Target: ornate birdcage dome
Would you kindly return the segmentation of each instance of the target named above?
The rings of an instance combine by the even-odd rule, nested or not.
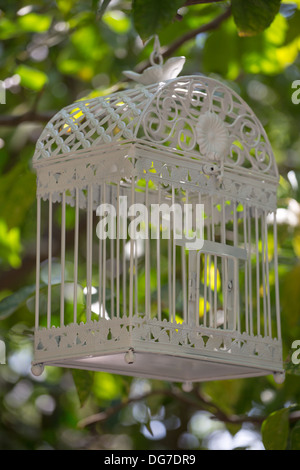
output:
[[[197,185],[201,181],[193,180],[197,173],[220,175],[218,191],[234,192],[237,197],[255,202],[260,206],[262,202],[272,209],[276,208],[276,184],[278,180],[278,172],[271,147],[263,127],[249,106],[233,91],[216,80],[200,76],[187,76],[115,93],[109,96],[79,101],[65,108],[56,114],[46,126],[37,143],[34,159],[34,166],[39,169],[38,194],[45,195],[50,191],[86,187],[86,177],[90,183],[96,183],[104,176],[119,179],[120,172],[133,171],[127,157],[138,156],[139,162],[136,171],[148,171],[153,165],[153,155],[156,155],[157,169],[161,170],[170,157],[176,166],[187,169],[184,183]],[[51,174],[51,167],[55,164],[61,164],[61,174]],[[209,178],[202,178],[201,184],[205,183],[209,191]],[[262,183],[255,189],[253,182]],[[250,187],[246,184],[250,180]]]
[[[271,230],[276,244],[276,196],[278,172],[271,146],[261,123],[241,97],[225,84],[201,75],[176,77],[185,62],[182,57],[149,68],[139,75],[128,72],[127,76],[140,82],[135,87],[103,97],[81,100],[59,111],[46,126],[37,143],[33,161],[37,174],[38,221],[37,226],[37,286],[34,373],[40,373],[43,364],[103,370],[124,374],[178,381],[194,381],[273,374],[278,378],[283,376],[281,350],[280,315],[276,247],[270,251],[268,239]],[[170,207],[174,204],[202,205],[204,220],[202,247],[188,248],[184,241],[177,239],[174,218],[168,211],[169,237],[163,237],[162,219],[158,219],[155,238],[151,240],[149,224],[140,239],[130,239],[119,223],[120,196],[149,209],[154,204]],[[57,311],[53,311],[53,212],[58,206],[61,214],[59,297]],[[48,228],[47,314],[42,315],[38,293],[40,286],[40,239],[42,223]],[[117,220],[114,239],[96,237],[96,217],[99,205],[109,203],[114,207]],[[67,263],[72,266],[72,315],[66,305]],[[66,244],[66,210],[73,211],[74,226]],[[84,309],[78,307],[78,287],[84,290]],[[132,218],[130,212],[125,222],[126,228]]]

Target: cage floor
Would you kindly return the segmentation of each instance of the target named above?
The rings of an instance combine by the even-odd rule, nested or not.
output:
[[[177,382],[196,382],[214,380],[220,380],[268,375],[274,372],[270,370],[240,365],[216,362],[210,359],[198,359],[174,356],[166,354],[157,354],[149,352],[135,352],[135,359],[133,364],[127,364],[124,358],[124,353],[111,354],[102,356],[71,358],[46,363],[45,365],[50,365],[71,368],[76,368],[108,372],[136,377],[149,378]]]

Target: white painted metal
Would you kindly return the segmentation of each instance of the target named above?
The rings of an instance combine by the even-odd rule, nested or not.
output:
[[[274,216],[274,254],[269,251],[267,215],[276,211],[277,168],[270,144],[263,128],[251,109],[235,92],[216,80],[201,76],[176,77],[170,71],[173,66],[177,74],[183,64],[182,60],[165,66],[161,64],[139,79],[143,82],[158,74],[171,74],[157,83],[118,92],[106,97],[82,100],[60,111],[47,125],[38,141],[33,161],[37,174],[37,279],[34,374],[40,373],[44,364],[109,371],[130,375],[180,381],[198,381],[260,375],[273,373],[281,380],[282,368],[276,220]],[[131,218],[120,219],[119,196],[127,196],[128,204],[142,203],[149,209],[152,204],[203,204],[205,213],[204,242],[202,249],[187,251],[184,242],[175,238],[174,214],[170,213],[171,224],[170,239],[164,239],[163,216],[159,215],[156,239],[135,240],[122,237]],[[39,314],[40,263],[41,212],[48,209],[49,241],[47,316]],[[58,319],[56,318],[54,289],[51,284],[54,263],[53,216],[57,206],[61,207],[61,283]],[[112,202],[118,215],[115,240],[98,240],[96,236],[95,217],[97,205]],[[73,258],[73,305],[71,318],[65,306],[65,296],[70,268],[66,255],[67,210],[74,211]],[[85,312],[79,305],[79,293],[85,286]],[[271,296],[270,279],[275,281],[275,300]]]
[[[36,284],[35,307],[35,329],[37,330],[39,327],[39,302],[40,280],[40,250],[41,228],[41,200],[39,196],[37,199],[37,222],[36,245]]]

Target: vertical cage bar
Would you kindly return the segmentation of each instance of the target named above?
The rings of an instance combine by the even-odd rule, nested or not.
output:
[[[150,319],[151,313],[151,304],[150,281],[150,252],[149,239],[148,226],[148,222],[147,220],[146,229],[146,236],[145,243],[146,247],[145,254],[145,300],[145,306],[146,318]],[[148,180],[146,180],[145,191],[145,201],[146,211],[148,215],[149,213],[149,184]]]
[[[106,240],[103,236],[102,244],[103,242],[102,259],[102,305],[100,305],[100,315],[104,318],[105,318],[106,306]],[[107,183],[103,182],[102,199],[102,203],[106,205],[106,184]]]
[[[280,312],[280,306],[279,289],[278,268],[278,258],[277,241],[278,243],[277,234],[277,225],[276,212],[274,212],[273,232],[274,236],[274,260],[275,282],[275,292],[276,308],[276,312],[277,334],[277,339],[280,340],[281,338],[281,333]]]
[[[60,326],[64,326],[64,296],[65,274],[65,250],[66,228],[66,196],[65,191],[63,191],[62,196],[62,203],[61,226],[61,280],[60,303]]]
[[[183,298],[183,318],[184,322],[187,322],[187,291],[186,284],[187,280],[186,275],[186,259],[185,248],[183,245],[181,248],[181,253],[182,273],[182,278]]]
[[[249,331],[249,323],[248,302],[248,259],[246,259],[244,264],[245,274],[245,298],[244,296],[245,302],[245,330],[247,334]],[[247,249],[247,218],[246,214],[247,208],[246,204],[244,201],[243,208],[244,208],[243,213],[243,222],[244,242],[244,246],[245,252]]]
[[[251,228],[251,219],[250,206],[248,206],[248,212],[247,216],[248,222],[248,268],[249,290],[249,321],[250,323],[249,327],[250,331],[250,335],[253,335],[253,316],[252,285],[252,259],[251,261],[252,255],[252,241],[251,237],[252,233]]]
[[[87,187],[86,204],[86,321],[90,321],[90,309],[91,305],[90,298],[90,282],[89,278],[90,268],[90,186]]]
[[[39,325],[39,302],[40,280],[40,251],[41,229],[41,197],[37,195],[37,215],[36,238],[36,281],[35,304],[35,329],[38,329]]]
[[[211,277],[211,256],[212,255],[208,254],[208,273],[207,277],[208,285],[208,292],[209,306],[210,304],[209,311],[209,325],[207,326],[212,327],[213,325],[213,303],[212,298]],[[211,218],[208,218],[207,233],[207,239],[211,241]],[[208,211],[209,213],[209,208]]]
[[[201,263],[201,251],[198,251],[197,271],[197,280],[198,304],[197,309],[198,313],[197,322],[197,326],[200,326],[200,300],[201,294],[200,287],[200,283]],[[198,204],[200,205],[202,202],[201,198],[201,194],[199,191],[198,196]],[[204,230],[202,230],[202,236],[204,239]],[[195,214],[197,214],[197,210],[195,206]],[[204,307],[202,312],[202,315],[204,315]],[[197,224],[197,219],[196,221],[196,226]],[[204,214],[201,215],[204,216]]]
[[[228,308],[227,325],[228,329],[236,331],[236,316],[234,308],[235,308],[235,302],[234,304],[235,296],[235,291],[234,287],[235,279],[235,259],[228,257],[226,259],[228,270],[228,275],[227,298],[227,310]]]
[[[118,319],[120,316],[120,215],[119,211],[120,191],[120,182],[118,182],[117,185],[117,195],[116,208],[117,224],[116,245],[116,313]]]
[[[228,265],[228,259],[226,256],[224,259],[224,267],[225,271],[224,280],[224,328],[227,329],[228,323],[228,290],[229,286],[228,273],[229,266]]]
[[[239,272],[238,268],[239,268],[237,258],[234,261],[234,286],[233,284],[234,292],[234,329],[237,329],[240,333],[241,329],[240,319],[239,296]],[[237,202],[233,202],[233,230],[234,246],[238,247],[238,233],[237,210]]]
[[[183,301],[183,318],[184,322],[187,322],[188,318],[187,303],[187,274],[186,259],[185,246],[181,246],[181,255],[182,275],[182,279]],[[182,217],[182,221],[181,232],[184,237],[184,220]],[[182,214],[185,214],[184,208],[184,204],[181,200],[181,206]],[[186,189],[186,203],[188,203],[188,192]]]
[[[197,255],[197,251],[189,250],[188,253],[188,272],[189,270],[188,277],[189,286],[188,297],[188,325],[193,328],[196,324],[196,312],[199,311],[199,300],[198,303],[198,310],[197,307],[197,297],[198,299],[197,292],[197,262],[198,260]]]
[[[114,240],[113,235],[110,239],[110,305],[111,307],[110,318],[114,318],[114,276],[115,270],[114,249]],[[115,208],[114,201],[114,185],[110,185],[110,202]]]
[[[258,211],[256,206],[255,208],[255,232],[256,254],[256,289],[257,311],[257,335],[260,335],[260,273],[260,266],[259,245],[259,238],[258,217]]]
[[[176,254],[175,233],[175,213],[173,210],[172,217],[173,239],[173,248],[172,259],[173,263],[172,270],[172,310],[173,322],[175,322],[176,314]],[[176,204],[175,203],[175,189],[173,184],[172,186],[172,205]]]
[[[264,331],[264,335],[267,336],[267,306],[266,301],[267,303],[266,296],[266,269],[265,265],[266,265],[265,244],[265,237],[264,222],[263,217],[264,219],[264,212],[262,212],[261,217],[261,231],[262,253],[262,262],[261,260],[262,268],[262,283],[263,303],[263,307]]]
[[[170,230],[168,241],[168,296],[169,316],[169,320],[171,323],[172,313],[172,241],[171,237],[172,231]]]
[[[223,295],[224,329],[228,328],[227,327],[227,307],[228,285],[228,267],[227,258],[222,257],[222,279]],[[221,233],[221,240],[223,244],[226,244],[226,209],[224,197],[222,198],[222,202]]]
[[[204,254],[204,305],[203,322],[203,326],[207,327],[207,254]]]
[[[48,223],[48,281],[47,304],[47,328],[51,328],[51,310],[52,288],[52,235],[53,213],[52,197],[52,193],[50,193],[49,196],[49,200]]]
[[[157,254],[157,260],[156,258],[157,266],[157,308],[158,320],[161,320],[161,255],[160,250],[161,252],[160,245],[160,211],[158,211],[158,217],[157,238],[156,244]],[[159,183],[158,185],[158,203],[160,206],[161,202],[161,187]]]
[[[133,317],[133,295],[134,285],[133,286],[134,277],[133,279],[134,273],[134,240],[131,236],[129,243],[130,243],[130,266],[129,287],[129,317]],[[135,177],[132,177],[131,186],[131,204],[134,204]]]
[[[102,257],[103,241],[101,235],[102,234],[98,234],[98,245],[98,294],[99,314],[99,319],[101,318],[102,302]],[[99,205],[101,204],[102,196],[102,188],[103,187],[99,186]]]
[[[123,313],[123,317],[127,316],[127,301],[126,297],[127,293],[126,276],[127,265],[126,264],[126,257],[127,225],[127,215],[126,213],[126,218],[122,217],[122,224],[121,228],[122,232],[122,295]],[[126,197],[126,193],[125,188],[122,188],[122,196]],[[125,227],[123,225],[124,223]]]
[[[75,217],[74,240],[74,282],[73,303],[73,322],[76,323],[77,321],[77,300],[78,278],[78,256],[79,234],[79,191],[77,187],[75,190]]]
[[[138,263],[137,250],[138,252],[137,240],[134,240],[133,246],[134,266],[134,309],[136,316],[138,313]]]
[[[93,189],[92,185],[88,185],[87,204],[87,261],[87,292],[86,296],[87,312],[87,321],[91,320],[92,291],[92,238],[93,216]]]
[[[213,306],[214,304],[213,311],[213,327],[216,328],[217,324],[217,257],[218,256],[214,255],[214,287]],[[214,206],[214,199],[212,195],[211,197],[211,239],[214,243],[215,241],[215,225]]]
[[[267,296],[267,302],[268,322],[268,333],[269,337],[272,337],[272,331],[271,312],[271,307],[270,290],[270,286],[269,265],[269,259],[268,240],[268,236],[267,217],[267,213],[268,212],[264,211],[264,219],[265,237],[266,257],[266,276]]]
[[[126,288],[126,251],[125,247],[126,243],[126,239],[124,238],[122,241],[122,245],[123,265],[123,274],[122,279],[123,283],[122,286],[122,290],[123,310],[123,316],[125,317],[127,314],[127,304],[126,293],[127,295]]]
[[[90,223],[89,232],[89,246],[90,250],[89,253],[90,257],[89,272],[89,290],[90,318],[91,320],[92,310],[92,293],[93,271],[93,222],[94,200],[93,187],[91,184],[89,187],[89,210],[90,216],[89,225]]]
[[[196,317],[195,322],[196,320],[196,326],[199,326],[200,322],[199,301],[200,303],[200,262],[201,258],[200,255],[200,251],[194,252],[197,259],[196,272],[196,312],[195,310]]]

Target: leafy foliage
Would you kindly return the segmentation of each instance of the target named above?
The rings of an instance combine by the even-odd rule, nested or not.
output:
[[[158,32],[171,21],[173,21],[178,9],[186,2],[183,0],[133,0],[132,8],[134,24],[137,31],[142,39],[146,39]]]
[[[284,409],[276,411],[270,414],[268,418],[263,422],[262,427],[262,437],[264,445],[267,450],[284,450],[286,449],[289,431],[289,408],[284,408]]]
[[[250,36],[265,30],[271,24],[279,10],[281,0],[251,0],[247,1],[239,0],[232,0],[232,10],[234,19],[241,36]]]
[[[299,106],[292,103],[292,82],[300,79],[300,1],[233,0],[228,2],[161,1],[119,0],[59,0],[55,2],[36,0],[30,2],[11,0],[0,5],[0,77],[6,85],[6,104],[0,104],[0,337],[6,342],[7,365],[0,365],[0,449],[67,449],[76,448],[117,449],[212,449],[220,447],[247,448],[300,449],[299,366],[291,361],[293,341],[300,339],[300,298],[299,294],[300,238],[300,169]],[[284,360],[287,374],[285,383],[277,386],[272,377],[204,383],[188,390],[187,385],[134,379],[100,372],[76,371],[49,367],[39,380],[30,374],[34,317],[35,261],[35,178],[31,163],[35,143],[47,120],[59,109],[86,96],[99,96],[126,87],[121,71],[132,69],[148,60],[153,43],[142,44],[157,32],[164,51],[187,56],[183,74],[204,73],[226,82],[246,100],[263,123],[272,144],[281,176],[278,194],[279,211],[278,241]],[[54,209],[53,256],[59,258],[59,246],[56,242],[60,227],[60,210]],[[47,275],[41,287],[41,309],[46,312]],[[47,272],[46,233],[42,245],[43,272]],[[59,286],[53,285],[53,307],[57,301]],[[84,296],[81,289],[77,303],[84,309]],[[67,226],[71,228],[73,221],[67,217]],[[270,238],[269,248],[275,244]]]

